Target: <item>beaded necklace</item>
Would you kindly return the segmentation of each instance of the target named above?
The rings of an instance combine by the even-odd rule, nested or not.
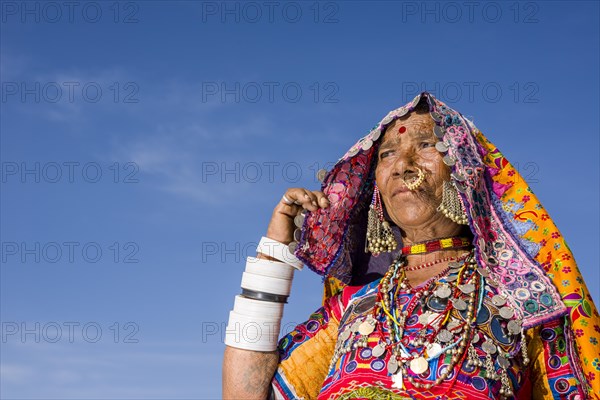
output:
[[[487,284],[498,284],[488,279],[485,270],[478,268],[473,250],[457,259],[451,257],[407,268],[405,256],[401,254],[392,264],[378,285],[373,311],[345,326],[339,335],[329,369],[334,367],[343,355],[356,350],[374,345],[371,352],[373,357],[388,359],[387,370],[392,379],[394,388],[405,389],[405,380],[415,389],[430,389],[442,382],[446,383],[444,394],[451,390],[459,374],[454,370],[466,360],[468,365],[482,368],[488,378],[501,381],[500,394],[505,397],[511,397],[513,392],[507,369],[510,364],[509,359],[517,355],[503,352],[490,337],[477,331],[477,316],[482,308]],[[527,348],[524,331],[519,320],[514,318],[514,313],[506,303],[506,297],[496,294],[490,301],[499,308],[499,316],[506,321],[506,328],[511,336],[521,335],[521,344],[518,351],[523,352],[523,364],[528,365]],[[411,287],[405,272],[423,269],[450,260],[447,269],[417,287]],[[433,381],[428,380],[429,363],[440,357],[447,363],[445,370]],[[407,319],[417,314],[417,307],[422,308],[418,320],[420,327],[413,321],[406,327]],[[486,356],[482,362],[473,346],[477,342]],[[501,369],[496,371],[493,356]],[[405,294],[413,293],[412,297],[406,301]],[[455,309],[460,315],[454,314]]]
[[[403,247],[401,253],[405,255],[410,255],[423,254],[441,250],[445,250],[465,248],[472,246],[470,238],[464,237],[446,237],[448,238],[435,239],[406,246]]]
[[[416,289],[411,287],[406,276],[405,258],[401,257],[394,263],[380,282],[377,302],[373,311],[374,317],[382,312],[385,316],[385,323],[391,339],[389,343],[384,340],[383,328],[380,324],[380,341],[374,350],[374,355],[390,348],[391,354],[388,364],[388,372],[393,375],[394,387],[404,388],[404,376],[416,387],[423,387],[428,389],[447,378],[463,355],[473,322],[474,306],[478,285],[471,283],[473,264],[468,259],[469,254],[458,259],[453,259],[448,268]],[[425,299],[432,294],[446,301],[446,307],[440,312],[424,312],[418,319],[423,327],[415,337],[405,336],[405,323],[419,305],[423,307]],[[429,370],[429,361],[445,353],[453,355],[448,369],[432,383],[419,383],[414,376],[408,374],[408,368],[415,375],[423,374]],[[467,322],[446,325],[453,307],[467,311]],[[403,312],[398,294],[400,290],[415,294]],[[449,260],[442,259],[410,269],[416,270]],[[439,280],[450,273],[449,284]],[[460,293],[469,295],[468,303],[460,298]],[[456,301],[449,301],[450,296]]]

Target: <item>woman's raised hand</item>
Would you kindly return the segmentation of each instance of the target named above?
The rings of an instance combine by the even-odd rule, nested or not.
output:
[[[325,194],[321,191],[312,191],[302,188],[289,188],[274,209],[270,222],[268,226],[266,236],[285,244],[289,244],[293,240],[294,224],[294,217],[303,209],[314,211],[320,208],[324,208],[329,207],[330,203]]]

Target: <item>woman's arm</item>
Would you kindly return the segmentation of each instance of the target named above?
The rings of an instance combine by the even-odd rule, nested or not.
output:
[[[258,399],[263,400],[267,399],[270,389],[270,385],[279,362],[279,355],[277,351],[266,352],[245,350],[226,346],[222,369],[222,390],[224,399]],[[275,208],[267,232],[267,237],[283,243],[290,243],[293,238],[294,223],[292,219],[303,209],[314,211],[321,207],[326,207],[330,205],[325,195],[319,191],[312,192],[306,189],[298,188],[291,188],[285,194],[286,198],[298,204],[287,204],[280,201]],[[276,260],[264,254],[258,253],[257,258],[267,259],[275,261]]]
[[[223,363],[222,380],[223,399],[229,399],[233,400],[248,399],[264,400],[268,397],[271,381],[275,373],[279,360],[279,356],[277,351],[269,352],[261,352],[244,350],[226,346]]]

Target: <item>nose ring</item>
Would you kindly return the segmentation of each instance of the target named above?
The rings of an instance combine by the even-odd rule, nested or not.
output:
[[[423,182],[425,177],[425,173],[418,167],[415,168],[418,170],[418,176],[414,179],[412,181],[408,182],[404,179],[404,183],[407,188],[412,191],[416,190]]]

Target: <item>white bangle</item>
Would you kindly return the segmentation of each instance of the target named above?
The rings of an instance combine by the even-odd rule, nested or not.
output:
[[[285,296],[289,296],[291,288],[292,281],[290,280],[283,279],[266,276],[251,274],[253,273],[243,272],[241,286],[244,289],[260,292]]]
[[[225,335],[225,344],[231,347],[254,351],[273,351],[277,349],[278,340],[280,329],[280,319],[275,319],[261,318],[254,316],[247,316],[231,311],[228,324]]]
[[[266,237],[262,237],[259,243],[257,248],[257,252],[264,254],[290,265],[299,270],[303,269],[303,262],[298,259],[295,255],[291,253],[288,247],[284,244],[272,239]]]
[[[251,273],[256,275],[260,275],[289,280],[293,279],[295,268],[286,263],[252,257],[247,257],[246,267],[245,272]]]

